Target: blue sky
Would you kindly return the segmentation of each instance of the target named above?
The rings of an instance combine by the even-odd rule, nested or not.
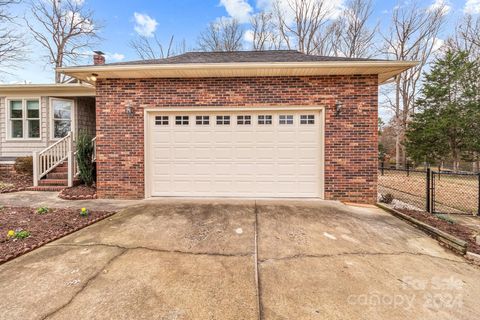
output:
[[[113,1],[95,0],[76,0],[84,1],[86,6],[94,11],[96,19],[104,25],[99,35],[104,39],[94,48],[108,53],[107,58],[108,62],[133,60],[138,58],[135,53],[129,46],[129,42],[141,33],[148,36],[155,32],[166,43],[172,34],[177,41],[186,40],[187,49],[195,48],[199,33],[212,21],[221,17],[235,17],[245,21],[248,19],[248,15],[268,6],[272,0],[132,0],[117,0]],[[16,70],[12,76],[8,76],[2,80],[8,82],[18,82],[47,83],[53,81],[53,72],[43,56],[45,52],[30,38],[28,44],[30,62],[25,62]],[[449,18],[451,25],[466,10],[476,13],[480,13],[480,0],[451,0],[446,2],[450,6]],[[388,20],[391,9],[399,2],[390,0],[373,0],[375,11],[371,23],[375,24],[378,20],[383,27]],[[11,11],[19,17],[27,15],[26,5],[21,5]],[[438,0],[421,0],[421,5],[428,6]],[[341,6],[344,0],[328,0]],[[248,49],[249,45],[246,41],[244,49]],[[452,28],[446,27],[445,33]],[[243,26],[248,30],[248,23]]]

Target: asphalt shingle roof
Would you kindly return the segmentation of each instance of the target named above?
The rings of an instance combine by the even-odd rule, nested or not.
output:
[[[183,64],[194,63],[198,64],[207,63],[230,63],[253,62],[301,62],[344,61],[380,61],[373,59],[338,57],[308,55],[295,50],[269,50],[267,51],[245,51],[223,52],[190,52],[162,59],[144,60],[114,63],[109,63],[105,65],[133,65],[156,64]]]

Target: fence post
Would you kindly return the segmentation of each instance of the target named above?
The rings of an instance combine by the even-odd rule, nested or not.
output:
[[[384,168],[385,164],[383,160],[381,163],[381,176],[384,176]]]
[[[406,167],[407,173],[407,177],[409,177],[409,172],[410,174],[409,170],[410,172],[410,164],[407,160]]]
[[[431,211],[431,169],[429,168],[427,168],[426,173],[426,211],[429,213],[431,213],[432,209]]]

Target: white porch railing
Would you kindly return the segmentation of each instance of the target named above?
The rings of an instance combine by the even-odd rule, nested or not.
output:
[[[69,132],[66,136],[40,152],[33,152],[33,174],[34,186],[38,186],[39,180],[41,179],[56,167],[65,161],[67,161],[68,167],[68,187],[72,187],[74,180],[78,173],[78,166],[76,157],[77,153],[75,150],[73,140],[73,133]],[[92,160],[96,161],[96,137],[92,138],[93,149]]]
[[[72,132],[69,132],[66,136],[40,152],[33,152],[33,178],[34,186],[38,186],[39,180],[64,161],[67,160],[68,166],[68,185],[69,187],[73,186],[73,180],[75,173],[74,155],[73,138]]]

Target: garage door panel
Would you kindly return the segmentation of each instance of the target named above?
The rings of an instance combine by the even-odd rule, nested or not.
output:
[[[248,112],[251,117],[251,124],[247,125],[237,124],[237,114],[222,113],[221,115],[230,115],[230,125],[216,124],[216,114],[201,114],[210,116],[210,125],[196,125],[196,114],[180,112],[170,117],[170,125],[155,125],[153,113],[150,117],[151,128],[148,143],[151,173],[150,182],[150,191],[152,196],[220,196],[243,197],[318,197],[320,193],[320,169],[321,127],[316,116],[316,125],[300,125],[300,110],[287,113],[294,116],[294,124],[279,124],[279,113],[275,112],[262,113]],[[190,125],[175,125],[172,121],[176,115],[189,115]],[[262,125],[258,124],[258,114],[269,114],[273,116],[272,124]]]

